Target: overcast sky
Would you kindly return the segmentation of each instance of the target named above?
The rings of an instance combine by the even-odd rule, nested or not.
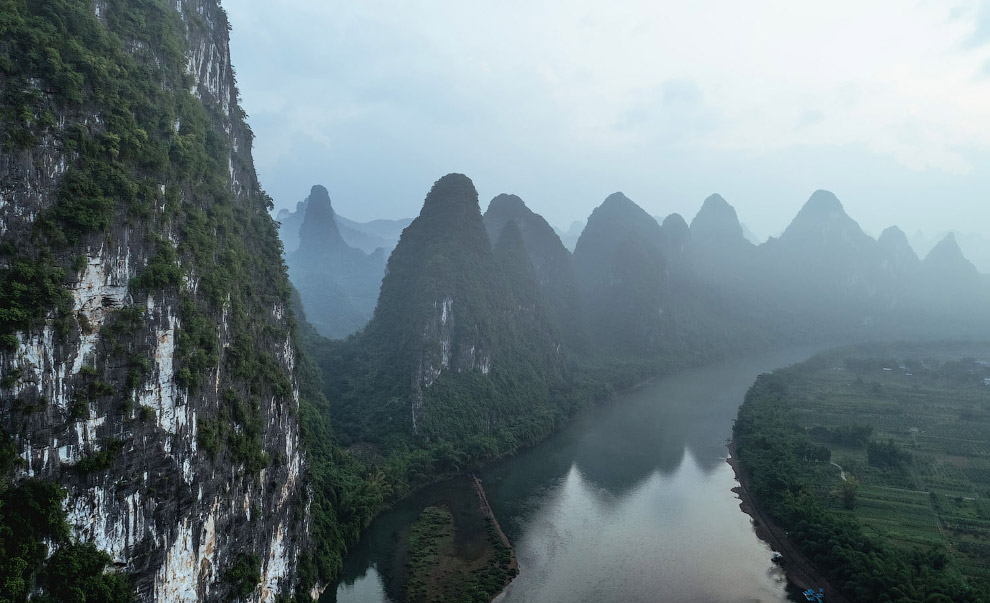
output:
[[[653,214],[681,213],[689,222],[707,195],[717,191],[736,207],[742,221],[760,237],[779,233],[816,188],[831,189],[867,231],[876,234],[891,224],[932,234],[949,228],[990,233],[990,1],[831,0],[826,2],[503,0],[359,0],[224,0],[233,27],[231,48],[244,106],[256,136],[254,155],[261,181],[279,208],[293,206],[317,183],[327,186],[338,212],[356,220],[415,216],[432,182],[447,172],[463,172],[475,181],[484,208],[500,192],[516,193],[558,227],[583,218],[611,192],[621,191]]]

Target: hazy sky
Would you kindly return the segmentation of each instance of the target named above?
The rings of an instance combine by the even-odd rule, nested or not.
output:
[[[990,1],[833,0],[826,2],[504,0],[480,2],[469,0],[224,0],[232,25],[232,53],[244,105],[256,137],[254,155],[262,183],[279,207],[295,206],[316,182],[327,186],[338,212],[353,219],[415,216],[432,182],[447,172],[464,172],[476,182],[483,208],[500,192],[516,193],[558,227],[583,218],[610,193],[620,190],[653,214],[681,213],[689,222],[709,193],[721,192],[756,235],[778,234],[817,187],[832,190],[867,231],[876,234],[890,224],[931,233],[950,228],[990,233]]]

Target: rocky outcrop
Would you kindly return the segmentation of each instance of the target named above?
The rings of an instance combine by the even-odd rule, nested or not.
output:
[[[462,174],[449,174],[436,182],[427,196],[420,214],[405,231],[389,261],[374,319],[368,328],[372,338],[395,341],[398,366],[409,366],[411,387],[410,421],[413,433],[418,433],[421,427],[425,393],[445,372],[460,373],[475,371],[487,376],[495,359],[499,313],[492,305],[495,300],[485,280],[497,278],[496,289],[504,289],[479,210],[477,194],[472,182]]]
[[[537,271],[530,259],[522,227],[510,219],[504,224],[493,251],[480,210],[476,188],[463,174],[448,174],[433,184],[419,215],[405,230],[389,261],[374,316],[368,326],[354,337],[334,345],[322,357],[325,374],[352,374],[352,379],[331,381],[329,389],[345,444],[371,444],[387,450],[399,443],[464,447],[470,443],[472,457],[508,451],[544,432],[560,412],[551,400],[551,389],[559,384],[564,355],[558,329],[554,326]]]
[[[34,320],[3,324],[8,332],[0,356],[0,421],[24,460],[14,480],[34,477],[58,482],[68,490],[64,508],[74,537],[107,551],[117,566],[131,574],[140,600],[189,601],[225,599],[232,588],[227,572],[240,559],[258,567],[258,582],[248,599],[268,602],[294,591],[297,552],[307,543],[295,370],[296,359],[284,271],[279,260],[275,227],[253,168],[250,133],[238,104],[229,52],[227,19],[217,0],[177,0],[166,7],[95,4],[94,14],[66,37],[107,28],[124,41],[119,49],[110,41],[80,43],[118,66],[117,78],[125,78],[132,64],[158,76],[150,92],[137,80],[107,83],[111,91],[82,89],[82,101],[63,98],[60,86],[39,86],[35,99],[52,113],[51,125],[32,126],[33,142],[0,153],[0,266],[7,279],[18,266],[50,267],[68,276],[49,293],[58,302],[37,309]],[[143,111],[172,116],[164,134],[144,124],[145,143],[118,139],[120,110],[141,97]],[[88,141],[113,144],[121,147],[88,164]],[[114,177],[114,196],[87,197]],[[149,149],[138,145],[164,145],[153,163],[144,160]],[[213,156],[183,156],[197,148],[209,149]],[[3,136],[21,126],[5,121]],[[11,78],[2,83],[12,88],[25,80]]]

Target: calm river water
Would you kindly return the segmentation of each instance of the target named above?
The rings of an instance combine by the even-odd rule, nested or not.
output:
[[[715,602],[786,602],[784,574],[770,562],[771,550],[755,536],[749,517],[740,511],[732,469],[725,462],[732,421],[745,393],[759,373],[806,359],[814,350],[803,348],[715,364],[665,377],[615,397],[614,402],[585,413],[548,441],[485,470],[480,476],[498,520],[515,548],[521,572],[499,600],[504,603]],[[402,591],[403,537],[422,508],[439,502],[454,510],[478,505],[466,480],[458,479],[424,490],[377,519],[345,562],[343,581],[323,594],[322,603],[398,603]]]

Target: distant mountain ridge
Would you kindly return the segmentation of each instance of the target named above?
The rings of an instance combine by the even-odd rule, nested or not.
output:
[[[335,213],[334,215],[337,228],[341,236],[348,245],[370,254],[382,247],[386,255],[390,253],[397,243],[402,230],[411,222],[412,218],[396,219],[377,219],[366,222],[357,222]],[[282,241],[285,253],[290,253],[296,250],[300,244],[299,232],[305,216],[309,197],[296,204],[295,210],[283,209],[277,213],[276,219],[279,224],[279,236]]]
[[[924,316],[934,316],[944,304],[958,305],[961,299],[981,298],[988,288],[954,244],[941,244],[930,262],[917,259],[904,233],[892,226],[877,239],[866,234],[833,193],[818,189],[806,200],[782,234],[756,246],[749,240],[734,208],[718,193],[707,197],[689,225],[678,213],[665,217],[662,225],[620,192],[609,196],[585,222],[575,222],[572,231],[581,230],[571,254],[556,231],[517,196],[504,194],[493,198],[484,216],[487,238],[494,247],[506,222],[515,221],[549,309],[549,316],[570,348],[579,349],[587,338],[628,343],[639,336],[641,349],[661,349],[664,334],[682,342],[718,339],[714,331],[707,332],[705,324],[726,321],[719,329],[732,331],[742,338],[756,335],[755,324],[765,333],[781,333],[777,324],[790,324],[792,333],[856,333],[860,336],[882,336],[909,322],[923,331]],[[376,221],[377,232],[385,234],[396,231],[399,221]],[[365,296],[365,317],[372,302]],[[685,330],[684,319],[695,326]],[[719,315],[705,318],[706,310]]]
[[[299,228],[299,247],[286,255],[290,279],[298,291],[303,308],[310,323],[321,335],[338,339],[347,336],[363,327],[372,316],[385,267],[385,252],[380,247],[370,255],[349,245],[340,231],[327,189],[316,184],[305,202],[299,204],[305,214]]]
[[[919,231],[908,237],[910,244],[918,256],[926,256],[936,244],[950,234],[954,236],[960,248],[964,254],[977,268],[981,274],[990,274],[990,236],[969,232],[963,232],[958,229],[939,233],[930,238],[923,233]]]
[[[585,225],[585,221],[573,221],[566,231],[561,230],[556,228],[554,229],[557,233],[565,247],[572,253],[580,235],[583,230]]]
[[[490,240],[497,244],[507,224],[512,223],[518,228],[525,250],[534,269],[538,284],[552,312],[552,318],[562,331],[570,346],[579,348],[584,345],[583,338],[576,335],[583,331],[584,311],[579,293],[570,252],[565,247],[556,233],[543,217],[529,209],[519,196],[502,194],[491,200],[483,218]]]
[[[445,474],[460,472],[539,441],[577,411],[652,376],[722,358],[788,345],[913,337],[978,337],[990,335],[987,286],[950,237],[920,261],[899,229],[889,228],[876,240],[865,233],[831,192],[815,191],[781,235],[757,246],[749,241],[733,207],[722,196],[710,195],[690,224],[678,213],[665,217],[662,225],[623,193],[612,194],[591,213],[571,254],[547,222],[516,195],[496,195],[482,217],[474,184],[463,174],[449,174],[436,182],[390,256],[371,322],[345,341],[314,340],[314,353],[325,376],[325,397],[333,403],[334,432],[347,453],[373,467],[374,480],[402,493]]]

